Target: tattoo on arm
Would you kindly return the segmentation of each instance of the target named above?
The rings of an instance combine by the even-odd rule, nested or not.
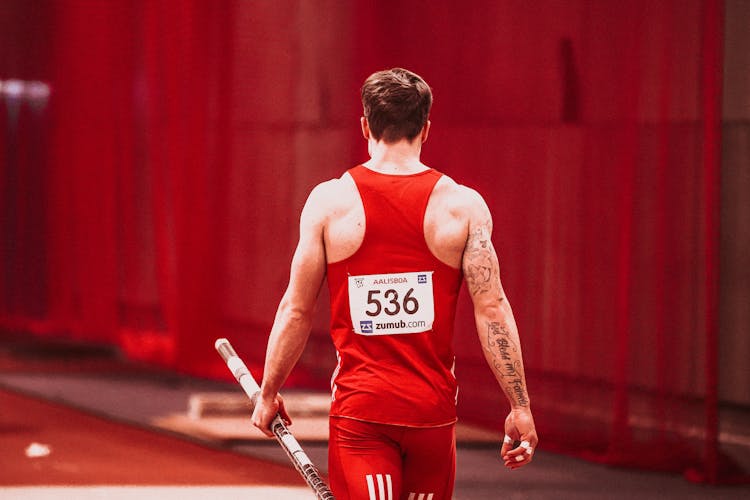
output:
[[[483,294],[491,290],[499,279],[499,271],[496,264],[493,263],[492,255],[493,249],[490,237],[491,231],[491,222],[488,220],[472,230],[469,235],[467,241],[464,258],[464,273],[468,288],[471,295]]]
[[[487,348],[492,357],[492,364],[494,368],[501,376],[504,389],[515,398],[516,403],[520,406],[528,406],[529,403],[525,387],[523,370],[519,356],[520,351],[512,338],[508,327],[498,322],[488,322]]]

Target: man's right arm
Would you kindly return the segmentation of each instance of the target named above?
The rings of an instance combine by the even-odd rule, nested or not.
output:
[[[472,299],[477,330],[485,358],[495,377],[505,394],[511,408],[505,422],[505,432],[511,441],[505,440],[501,450],[501,454],[507,467],[514,469],[529,463],[538,440],[530,407],[530,400],[527,390],[519,334],[510,304],[503,289],[500,278],[498,258],[491,240],[492,218],[487,205],[477,192],[465,188],[468,213],[468,236],[462,260],[462,266],[469,293]],[[519,441],[525,444],[512,450],[512,441]]]
[[[326,216],[326,200],[329,195],[325,183],[315,188],[310,194],[300,217],[300,237],[292,261],[288,286],[279,304],[268,342],[263,378],[260,391],[252,418],[252,423],[267,435],[272,436],[270,424],[278,411],[287,422],[291,422],[278,392],[302,353],[310,333],[315,305],[325,276],[326,258],[323,237],[323,232]]]

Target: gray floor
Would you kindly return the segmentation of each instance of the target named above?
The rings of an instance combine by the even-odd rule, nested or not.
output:
[[[732,487],[714,487],[692,484],[680,476],[612,468],[546,452],[540,448],[533,464],[521,470],[510,472],[502,467],[494,447],[480,446],[459,446],[457,458],[457,478],[454,498],[463,500],[504,499],[655,499],[670,498],[693,499],[731,499],[750,498],[750,486]],[[58,374],[0,373],[0,386],[20,392],[63,403],[119,421],[149,427],[153,418],[186,410],[189,395],[195,392],[239,390],[236,384],[213,382],[170,374],[150,374],[136,375],[116,374],[94,377],[83,374]],[[235,451],[287,464],[287,458],[272,439],[266,443],[233,445]],[[305,445],[306,452],[323,471],[326,467],[326,450],[324,445]]]

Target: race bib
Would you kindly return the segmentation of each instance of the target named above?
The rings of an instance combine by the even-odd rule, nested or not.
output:
[[[354,276],[349,276],[348,285],[350,313],[355,333],[368,336],[417,333],[431,330],[434,319],[434,302],[432,276],[433,271]]]

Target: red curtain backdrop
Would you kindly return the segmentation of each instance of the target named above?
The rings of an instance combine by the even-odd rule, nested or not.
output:
[[[310,188],[362,160],[366,153],[358,129],[358,85],[374,70],[401,65],[422,74],[434,88],[433,128],[423,160],[484,194],[493,212],[504,282],[520,326],[534,409],[545,447],[611,463],[692,473],[695,479],[717,482],[719,466],[717,403],[717,305],[719,130],[722,18],[720,4],[711,0],[610,2],[592,0],[524,2],[482,0],[468,8],[437,2],[287,0],[278,2],[143,1],[71,2],[9,2],[5,25],[23,24],[27,38],[47,37],[49,44],[5,44],[7,54],[29,53],[0,63],[0,78],[37,78],[50,82],[53,93],[44,112],[34,114],[27,104],[13,120],[7,100],[3,104],[2,236],[3,248],[0,324],[4,329],[118,346],[128,356],[199,376],[226,377],[226,369],[213,351],[213,340],[226,335],[257,371],[261,369],[267,333],[285,284],[297,233],[298,214]],[[506,404],[481,355],[465,295],[457,319],[456,345],[462,417],[499,427]],[[327,297],[323,296],[313,335],[290,384],[324,387],[334,365],[326,331]]]

